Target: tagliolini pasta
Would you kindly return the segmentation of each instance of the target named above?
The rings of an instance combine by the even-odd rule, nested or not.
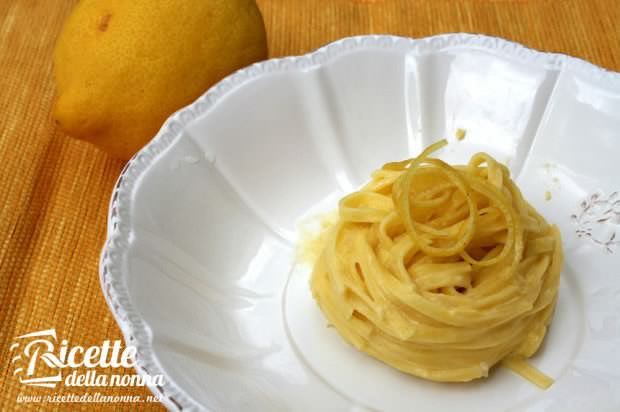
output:
[[[430,146],[417,158],[387,164],[373,173],[370,183],[339,201],[339,220],[330,229],[323,249],[315,265],[311,281],[312,292],[323,313],[344,339],[360,350],[402,371],[429,380],[445,382],[463,382],[487,376],[490,368],[500,362],[540,387],[547,388],[554,381],[526,362],[541,345],[554,312],[563,257],[559,230],[551,225],[528,204],[510,177],[509,170],[484,152],[474,155],[466,166],[451,166],[428,155],[447,143],[442,141]]]

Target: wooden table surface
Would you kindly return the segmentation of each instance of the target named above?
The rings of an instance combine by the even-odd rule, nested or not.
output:
[[[136,410],[137,404],[125,403],[73,404],[61,403],[17,404],[17,396],[99,392],[105,395],[137,395],[144,398],[150,393],[145,388],[117,387],[89,389],[27,387],[20,383],[10,362],[9,347],[16,336],[39,330],[55,328],[58,338],[86,347],[122,337],[107,307],[99,287],[98,268],[99,253],[105,238],[106,216],[110,193],[123,164],[86,143],[74,140],[55,128],[50,112],[54,97],[51,55],[59,30],[75,1],[4,0],[0,2],[0,364],[0,409],[72,410],[77,409]],[[507,38],[537,49],[571,54],[612,70],[620,71],[620,0],[259,0],[265,21],[271,57],[305,53],[335,39],[355,34],[382,33],[419,37],[448,32],[482,33]],[[97,369],[102,374],[133,373],[122,369]],[[162,409],[158,403],[142,403],[139,409]]]

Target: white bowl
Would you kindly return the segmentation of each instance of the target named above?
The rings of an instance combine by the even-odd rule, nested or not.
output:
[[[266,61],[234,73],[168,120],[155,138],[127,164],[116,186],[110,208],[108,237],[101,259],[101,283],[105,297],[128,342],[138,348],[137,369],[140,374],[164,374],[165,384],[152,388],[170,409],[249,410],[352,410],[517,411],[614,410],[620,409],[620,243],[620,76],[569,56],[536,52],[505,40],[477,35],[453,34],[416,40],[389,36],[365,36],[342,39],[307,55]],[[308,268],[295,263],[296,226],[304,216],[333,207],[340,197],[365,181],[371,171],[384,163],[416,155],[422,147],[444,136],[452,141],[442,158],[461,163],[476,151],[487,151],[509,165],[526,198],[563,232],[566,260],[556,315],[544,346],[532,363],[557,380],[547,392],[500,368],[489,379],[466,384],[439,384],[404,375],[356,351],[330,330],[308,292]],[[453,138],[457,128],[466,129],[465,141]]]

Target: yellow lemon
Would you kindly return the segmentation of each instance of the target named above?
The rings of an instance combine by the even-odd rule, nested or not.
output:
[[[155,134],[163,122],[171,113],[194,100],[213,84],[233,71],[267,57],[266,35],[261,14],[253,0],[81,0],[65,23],[56,45],[54,63],[58,97],[53,115],[62,129],[71,135],[92,142],[117,157],[127,160]]]

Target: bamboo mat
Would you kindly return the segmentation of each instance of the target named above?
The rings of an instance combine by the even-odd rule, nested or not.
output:
[[[75,1],[0,0],[0,362],[0,409],[89,410],[135,410],[139,405],[128,403],[104,404],[16,404],[17,395],[92,393],[93,389],[31,388],[19,383],[9,362],[9,348],[15,336],[54,327],[60,338],[85,347],[122,337],[99,291],[98,258],[105,237],[106,215],[110,192],[123,164],[85,143],[73,140],[55,129],[50,113],[54,96],[51,55],[56,35]],[[501,36],[541,50],[568,53],[613,70],[620,70],[620,0],[399,0],[260,0],[259,4],[265,19],[271,56],[301,54],[343,36],[370,33],[386,33],[416,37],[448,32],[470,32]],[[105,395],[138,395],[145,398],[149,391],[143,388],[103,387],[95,390]],[[99,373],[132,373],[121,369],[99,369]],[[139,409],[162,409],[159,404],[141,404]]]

